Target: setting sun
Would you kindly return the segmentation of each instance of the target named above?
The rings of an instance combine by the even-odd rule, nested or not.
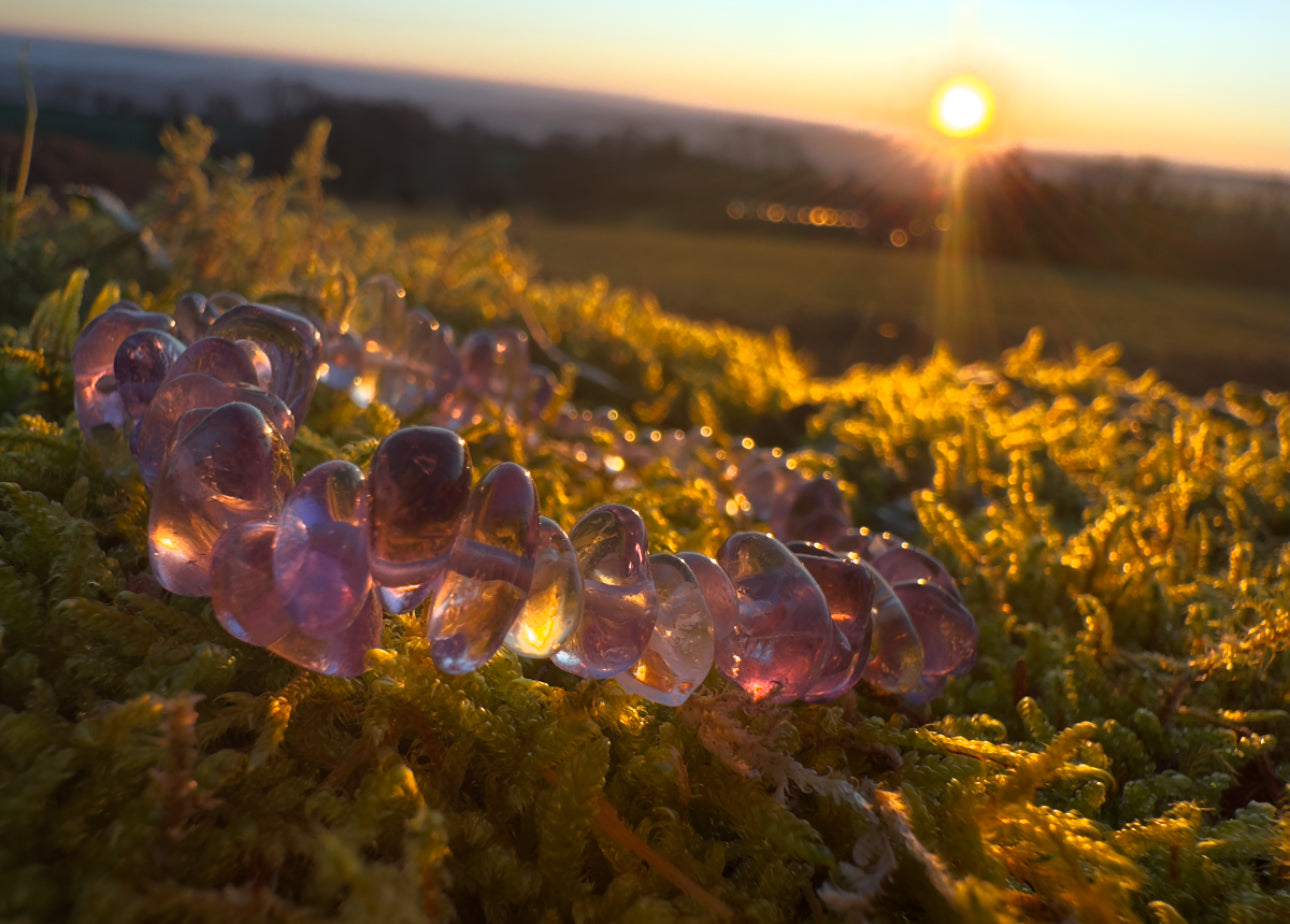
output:
[[[935,96],[932,109],[932,120],[938,130],[951,137],[966,137],[978,134],[986,128],[992,115],[993,105],[990,91],[980,82],[972,78],[958,77],[944,84]]]

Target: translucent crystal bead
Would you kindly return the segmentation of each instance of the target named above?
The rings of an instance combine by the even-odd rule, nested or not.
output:
[[[807,702],[825,702],[835,700],[856,685],[869,658],[873,625],[872,611],[875,583],[868,569],[860,562],[833,555],[823,550],[808,552],[794,549],[795,553],[819,586],[829,607],[833,621],[834,633],[828,656],[819,676],[803,698]]]
[[[381,606],[375,593],[369,593],[357,615],[343,631],[326,639],[315,639],[295,629],[267,647],[273,653],[309,670],[331,676],[346,677],[359,676],[365,669],[365,656],[368,650],[379,647],[383,622]]]
[[[295,629],[277,594],[272,565],[276,524],[260,521],[235,525],[224,533],[212,547],[211,596],[216,618],[227,631],[238,639],[264,648],[281,639]]]
[[[148,528],[150,557],[154,575],[166,590],[190,596],[207,596],[211,590],[211,554],[214,544],[225,531],[240,523],[276,519],[292,486],[291,454],[280,434],[254,406],[239,402],[221,406],[200,419],[169,452],[154,485]]]
[[[243,304],[225,311],[209,328],[209,335],[232,340],[252,340],[262,348],[272,365],[273,392],[286,403],[297,420],[305,419],[316,385],[318,368],[322,360],[322,342],[317,328],[307,319],[297,314],[270,306],[254,304]]]
[[[379,584],[382,601],[389,612],[399,613],[413,610],[433,589],[432,583],[441,573],[471,492],[472,471],[468,447],[456,433],[436,427],[409,427],[397,431],[384,439],[372,457],[368,481],[372,499],[369,522],[371,570],[374,578]]]
[[[288,497],[281,515],[273,550],[273,567],[278,593],[289,618],[300,631],[313,638],[329,638],[349,626],[368,597],[372,583],[368,560],[368,495],[362,471],[347,461],[335,460],[318,465],[302,478]]]
[[[379,375],[378,396],[398,414],[408,414],[454,389],[460,377],[460,364],[439,322],[425,308],[416,307],[407,312],[401,350],[383,364]]]
[[[873,610],[873,632],[870,658],[861,675],[862,680],[884,692],[891,694],[902,694],[916,689],[920,683],[924,667],[924,655],[919,635],[905,607],[886,580],[868,563],[861,560],[875,579]]]
[[[78,336],[71,356],[74,378],[74,399],[76,415],[81,429],[88,436],[99,425],[122,426],[126,416],[124,403],[118,391],[114,368],[116,353],[122,342],[131,334],[144,329],[154,329],[167,333],[173,333],[174,321],[165,314],[147,312],[130,302],[118,302],[88,323]]]
[[[956,598],[960,598],[960,593],[954,579],[938,560],[923,550],[904,542],[885,551],[873,560],[873,567],[890,584],[894,586],[901,583],[928,580]]]
[[[979,641],[979,631],[976,621],[958,597],[947,592],[940,586],[924,580],[895,584],[892,589],[902,602],[917,632],[923,648],[923,678],[956,676],[966,673],[975,663]]]
[[[827,543],[851,526],[844,497],[833,479],[818,478],[803,483],[781,493],[774,502],[768,523],[773,534],[782,541],[797,540],[812,542]]]
[[[764,522],[769,520],[776,500],[791,491],[805,480],[796,469],[790,469],[782,455],[759,452],[748,457],[739,467],[733,481],[734,489],[743,495],[754,518]]]
[[[716,625],[716,666],[720,672],[758,701],[767,698],[782,702],[800,699],[812,688],[827,660],[835,636],[830,610],[819,587],[796,557],[782,544],[764,533],[742,532],[729,537],[718,552],[717,561],[730,577],[738,598],[739,618],[733,625]]]
[[[628,669],[642,656],[653,632],[658,612],[658,599],[649,563],[645,525],[636,511],[623,505],[611,504],[595,507],[578,521],[568,535],[576,552],[584,584],[584,605],[582,622],[551,659],[557,666],[579,676],[603,679]]]
[[[255,406],[288,443],[294,438],[295,422],[290,411],[280,399],[253,386],[223,382],[204,374],[193,373],[179,376],[169,376],[155,394],[139,425],[134,450],[144,484],[152,487],[166,457],[176,440],[175,425],[185,412],[199,408],[212,408],[238,401]]]
[[[540,516],[533,577],[528,597],[519,616],[508,633],[505,642],[506,648],[518,655],[531,658],[549,658],[566,640],[581,621],[583,610],[583,584],[576,555],[567,535],[555,521]]]
[[[325,362],[320,369],[320,380],[329,387],[343,392],[351,389],[364,372],[365,356],[362,339],[352,329],[342,333],[334,333],[327,336],[324,343]]]
[[[652,635],[640,660],[614,677],[624,689],[654,702],[671,706],[680,706],[703,681],[713,666],[714,640],[713,623],[700,584],[689,566],[676,555],[661,553],[650,556],[650,566],[658,598],[658,616]]]
[[[496,653],[519,614],[532,584],[539,515],[536,489],[527,470],[508,461],[491,469],[471,494],[467,509],[448,555],[445,570],[433,600],[426,628],[434,662],[445,673],[462,674],[478,669]]]
[[[689,566],[697,581],[703,594],[715,627],[720,626],[729,635],[739,617],[739,604],[735,590],[730,578],[717,562],[710,557],[697,552],[683,551],[676,555]]]
[[[903,544],[903,540],[888,532],[875,532],[866,527],[848,529],[827,542],[828,548],[836,552],[854,553],[867,561],[872,562],[893,548]]]
[[[147,329],[133,332],[123,340],[114,357],[113,368],[117,386],[127,415],[136,422],[140,420],[172,365],[185,350],[183,342],[161,330]]]
[[[192,343],[175,361],[170,368],[166,378],[174,379],[182,375],[200,373],[230,384],[245,384],[259,387],[256,367],[245,351],[232,341],[216,337],[205,337]]]
[[[177,335],[183,341],[190,344],[208,336],[209,327],[218,318],[219,310],[200,293],[186,293],[178,299],[173,313]]]

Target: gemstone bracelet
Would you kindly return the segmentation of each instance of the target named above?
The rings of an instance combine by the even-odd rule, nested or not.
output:
[[[458,432],[489,414],[555,419],[555,437],[580,446],[600,420],[588,411],[552,414],[558,391],[552,372],[530,364],[527,334],[516,329],[474,330],[457,346],[451,330],[420,307],[406,307],[403,290],[387,277],[377,277],[377,309],[362,336],[346,323],[324,335],[308,317],[227,294],[183,296],[171,317],[122,301],[87,323],[73,350],[76,416],[87,437],[99,426],[132,426],[129,445],[152,497],[148,528],[149,557],[156,579],[171,593],[211,597],[216,617],[229,633],[314,671],[346,677],[363,672],[366,651],[379,645],[384,613],[423,612],[433,661],[444,673],[468,673],[486,663],[502,647],[586,678],[613,678],[629,691],[661,704],[680,705],[713,668],[757,700],[825,702],[861,683],[910,703],[928,701],[975,662],[978,630],[947,570],[934,557],[885,533],[852,528],[843,496],[830,478],[806,479],[777,451],[747,450],[723,472],[737,498],[774,533],[739,532],[726,539],[715,559],[693,551],[649,554],[643,518],[628,506],[607,503],[586,512],[568,531],[540,513],[534,479],[521,465],[504,461],[474,481],[469,448]],[[348,461],[325,461],[295,483],[289,446],[320,381],[364,404],[378,398],[402,417],[418,412],[437,425],[400,428],[379,443],[366,474]],[[711,438],[704,430],[637,442],[619,433],[606,470],[621,471],[624,459]]]

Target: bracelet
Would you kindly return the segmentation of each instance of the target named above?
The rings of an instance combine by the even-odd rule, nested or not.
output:
[[[496,413],[521,421],[553,420],[552,434],[589,462],[588,438],[617,415],[561,407],[555,374],[530,362],[527,334],[517,329],[475,330],[460,342],[423,307],[406,308],[404,292],[390,277],[377,277],[381,311],[362,335],[345,323],[323,335],[310,318],[226,293],[182,296],[172,317],[121,301],[87,323],[73,350],[76,415],[83,431],[131,425],[130,447],[151,497],[147,539],[152,570],[162,587],[177,594],[211,597],[216,617],[229,633],[311,670],[344,677],[363,673],[366,651],[379,646],[384,613],[424,612],[433,661],[442,672],[461,674],[477,670],[504,646],[523,658],[544,658],[581,678],[614,678],[627,690],[664,705],[680,705],[713,668],[756,700],[828,702],[860,683],[911,705],[928,701],[975,662],[979,632],[949,573],[934,557],[888,534],[853,528],[838,484],[826,476],[807,480],[779,450],[717,451],[735,503],[772,532],[736,532],[713,557],[693,551],[650,554],[643,518],[629,506],[607,502],[588,511],[567,531],[542,513],[531,473],[512,461],[497,464],[474,484],[470,450],[458,432]],[[348,461],[325,461],[294,483],[290,446],[320,381],[364,405],[378,399],[402,418],[417,413],[434,424],[401,428],[379,442],[366,473]],[[712,436],[701,430],[641,440],[621,431],[595,462],[611,473],[661,452],[675,459]]]

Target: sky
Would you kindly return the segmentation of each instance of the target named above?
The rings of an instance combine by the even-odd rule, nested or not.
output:
[[[1207,3],[1147,0],[849,0],[649,0],[367,0],[361,6],[351,0],[231,0],[202,4],[181,0],[8,0],[0,6],[0,31],[220,51],[449,74],[628,95],[703,107],[773,115],[851,127],[884,129],[915,136],[928,132],[930,98],[946,79],[967,72],[991,87],[997,103],[988,141],[1052,150],[1140,155],[1247,169],[1290,171],[1290,0],[1215,0]]]

